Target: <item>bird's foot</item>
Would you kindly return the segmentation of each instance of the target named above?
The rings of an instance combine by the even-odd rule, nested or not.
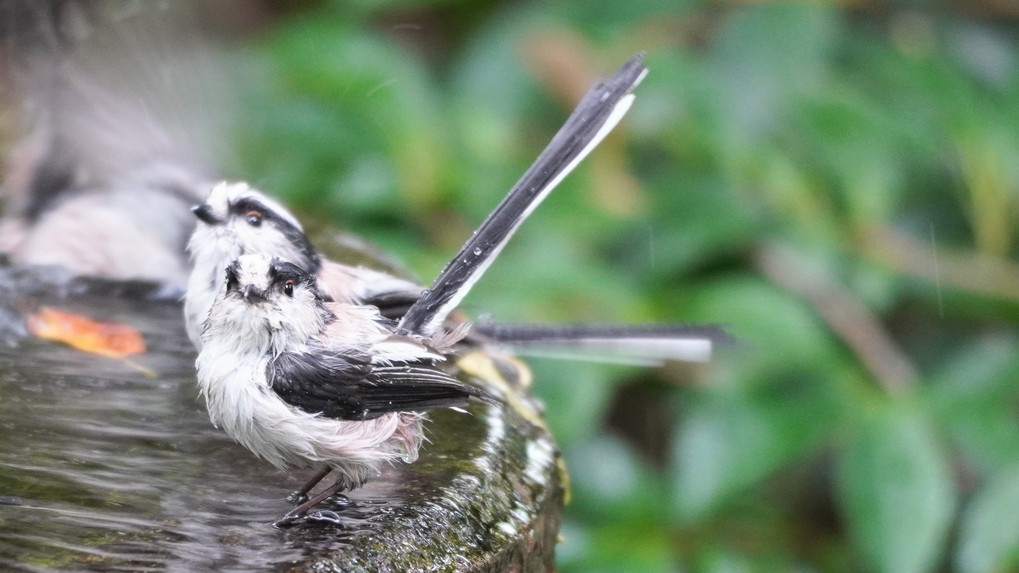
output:
[[[323,467],[318,471],[299,489],[290,494],[286,499],[290,502],[299,505],[303,504],[309,501],[309,492],[325,477],[330,473],[331,468],[327,467]]]
[[[316,495],[314,499],[305,501],[276,520],[272,525],[277,528],[289,527],[304,521],[326,522],[337,524],[341,523],[340,516],[334,511],[323,509],[309,515],[308,510],[328,500],[330,505],[341,510],[351,504],[350,500],[346,495],[333,493],[327,490]]]
[[[300,520],[302,516],[298,515],[293,512],[289,512],[276,519],[273,523],[273,527],[279,529],[289,527],[297,524]]]
[[[338,525],[342,525],[342,520],[339,514],[330,510],[322,510],[311,513],[303,513],[293,510],[276,519],[273,523],[273,527],[280,529],[295,526],[304,523],[316,522],[321,523],[326,523]]]
[[[336,512],[328,510],[322,510],[306,515],[306,520],[311,521],[330,523],[338,525],[342,523],[340,516]]]
[[[345,508],[351,504],[350,498],[343,494],[337,493],[327,499],[330,505],[340,508]]]

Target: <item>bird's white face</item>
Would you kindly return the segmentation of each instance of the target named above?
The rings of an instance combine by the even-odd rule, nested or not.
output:
[[[216,265],[219,271],[237,257],[247,254],[260,254],[279,257],[311,272],[317,271],[318,259],[299,222],[278,202],[245,184],[223,182],[214,186],[205,202],[192,209],[199,220],[188,247],[197,265],[203,262]],[[202,261],[207,258],[216,260]]]
[[[269,351],[275,354],[285,351],[299,349],[323,329],[329,313],[319,298],[314,277],[299,267],[275,257],[248,254],[239,257],[225,269],[225,283],[210,311],[203,344],[209,344],[209,337],[223,337],[225,342],[259,353]]]
[[[202,324],[208,316],[213,300],[223,287],[225,267],[238,257],[247,254],[258,254],[281,257],[314,274],[319,269],[319,259],[297,220],[279,203],[245,184],[223,182],[214,186],[204,203],[192,209],[198,220],[188,245],[193,264],[185,300],[185,316],[189,337],[200,349]]]

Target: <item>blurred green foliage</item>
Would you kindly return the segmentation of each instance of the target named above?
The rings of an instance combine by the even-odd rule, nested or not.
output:
[[[569,0],[561,2],[325,1],[288,13],[237,59],[249,86],[237,140],[242,151],[238,174],[282,196],[300,211],[363,235],[396,255],[427,282],[543,148],[589,83],[643,49],[651,71],[627,120],[527,223],[465,304],[468,312],[508,321],[700,321],[725,323],[740,340],[708,369],[677,365],[650,373],[630,368],[536,360],[537,389],[573,474],[574,500],[567,508],[558,565],[562,571],[1001,571],[1019,568],[1019,339],[1019,269],[1015,264],[1019,170],[1019,73],[1014,22],[970,7],[966,14],[914,3],[875,3],[853,10],[830,4],[752,5],[675,1]]]

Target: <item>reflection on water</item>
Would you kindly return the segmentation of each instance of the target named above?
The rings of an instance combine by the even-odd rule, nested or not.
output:
[[[20,312],[42,302],[67,311],[130,324],[142,333],[150,350],[133,364],[91,356],[57,344],[28,338],[15,347],[0,348],[0,570],[155,570],[159,571],[279,569],[342,549],[364,534],[415,516],[411,506],[431,497],[457,479],[464,459],[483,461],[492,437],[486,424],[492,413],[486,406],[472,406],[472,414],[439,412],[428,429],[432,442],[424,447],[419,464],[388,470],[383,477],[350,495],[353,504],[337,510],[345,521],[342,526],[316,524],[285,530],[273,529],[270,522],[290,508],[284,497],[299,485],[309,472],[282,473],[257,459],[210,425],[194,381],[194,353],[186,340],[176,297],[139,288],[134,292],[110,293],[111,284],[80,284],[16,274],[0,268],[0,290],[4,309]],[[14,338],[20,325],[16,322],[3,327]],[[529,484],[537,494],[544,484]],[[456,440],[438,438],[445,434],[456,435]]]
[[[136,362],[157,373],[155,379],[125,362],[90,356],[61,345],[32,340],[0,352],[0,491],[4,497],[0,513],[0,566],[59,567],[136,570],[217,565],[226,568],[281,563],[305,557],[309,545],[288,546],[285,534],[264,525],[288,508],[282,497],[300,481],[259,462],[210,426],[194,384],[193,353],[183,332],[176,301],[140,302],[87,295],[66,301],[60,308],[108,320],[122,321],[141,330],[150,351]],[[332,535],[321,542],[338,543]]]

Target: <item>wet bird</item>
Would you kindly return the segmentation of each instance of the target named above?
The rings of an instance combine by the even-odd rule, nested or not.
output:
[[[371,306],[324,302],[317,289],[314,276],[291,263],[261,255],[242,255],[226,268],[224,289],[217,295],[202,333],[202,349],[196,361],[197,377],[212,422],[249,450],[279,468],[319,466],[324,470],[298,494],[304,502],[276,522],[281,526],[300,516],[335,492],[358,487],[377,474],[384,463],[415,460],[422,440],[422,412],[435,408],[464,406],[470,396],[492,400],[484,391],[457,380],[442,368],[449,348],[458,335],[428,338],[395,335],[395,324]],[[302,496],[331,470],[337,476],[334,484],[309,500]]]
[[[206,399],[211,420],[249,450],[279,467],[321,465],[320,471],[292,497],[301,504],[276,522],[281,525],[301,516],[335,492],[359,486],[378,472],[383,463],[415,459],[421,440],[421,412],[432,408],[462,406],[470,396],[489,398],[485,393],[450,376],[443,368],[467,327],[449,325],[448,316],[499,254],[517,228],[558,183],[618,123],[633,102],[632,90],[647,73],[639,56],[630,60],[607,81],[595,85],[528,171],[398,322],[383,317],[374,305],[325,302],[313,273],[281,258],[264,254],[244,254],[229,265],[200,330],[200,351],[196,364],[200,388]],[[277,229],[292,231],[301,227],[277,205],[262,203],[278,216]],[[307,501],[305,495],[330,472],[337,474],[335,483]],[[238,218],[256,229],[266,225],[265,210]],[[191,287],[209,290],[214,276],[193,282]],[[241,202],[225,209],[237,215],[252,205]],[[306,245],[301,237],[276,248],[293,252],[293,244]],[[296,249],[302,261],[313,260],[306,249]],[[193,254],[206,245],[196,245]]]

